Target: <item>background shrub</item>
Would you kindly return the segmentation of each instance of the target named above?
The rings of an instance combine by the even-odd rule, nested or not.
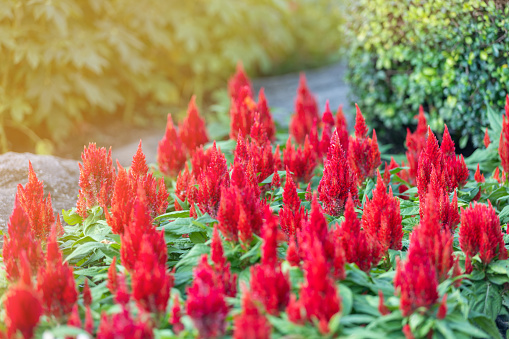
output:
[[[5,133],[14,130],[31,139],[42,151],[52,145],[50,140],[59,142],[69,135],[81,121],[95,119],[104,120],[106,116],[121,116],[129,122],[156,113],[167,113],[171,106],[184,106],[194,92],[200,98],[219,86],[223,88],[227,78],[233,71],[237,61],[242,60],[247,70],[253,72],[270,72],[291,56],[293,61],[300,62],[327,56],[336,51],[342,38],[336,33],[341,19],[338,0],[297,0],[291,1],[267,0],[205,0],[187,1],[165,0],[134,0],[112,1],[84,0],[31,0],[27,1],[7,0],[0,5],[0,152],[13,147],[13,140],[8,140]]]
[[[354,14],[349,16],[348,28],[352,44],[348,78],[359,106],[374,128],[387,127],[392,131],[376,130],[383,138],[398,143],[407,134],[404,127],[415,124],[412,119],[421,103],[430,115],[429,123],[435,131],[441,132],[444,121],[463,148],[470,138],[476,146],[482,144],[484,126],[488,125],[486,106],[503,107],[505,95],[509,87],[509,38],[508,1],[452,0],[397,1],[379,0],[359,0],[351,5],[350,9]]]

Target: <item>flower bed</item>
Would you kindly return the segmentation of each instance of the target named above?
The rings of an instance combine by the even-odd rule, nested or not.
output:
[[[140,145],[130,168],[114,167],[110,151],[91,144],[83,150],[79,197],[75,207],[62,213],[66,226],[52,212],[50,196],[44,198],[43,185],[29,164],[29,183],[19,186],[3,249],[3,265],[8,283],[1,302],[0,337],[40,337],[44,333],[53,337],[144,338],[203,337],[266,338],[270,337],[441,338],[501,337],[499,330],[509,318],[507,287],[509,282],[508,237],[501,226],[509,221],[507,173],[509,169],[509,97],[503,119],[490,110],[491,129],[486,133],[485,147],[466,160],[458,154],[446,127],[440,143],[427,125],[423,110],[419,112],[417,130],[408,133],[406,141],[407,152],[401,164],[383,154],[374,130],[370,133],[358,106],[354,135],[349,136],[341,107],[334,117],[328,105],[321,117],[315,100],[302,76],[286,144],[276,129],[262,90],[256,100],[248,79],[240,68],[229,83],[231,127],[230,140],[211,142],[193,98],[187,116],[177,129],[169,114],[166,133],[159,145],[157,166],[149,168]],[[468,166],[477,168],[472,181]],[[484,159],[480,167],[474,161]]]

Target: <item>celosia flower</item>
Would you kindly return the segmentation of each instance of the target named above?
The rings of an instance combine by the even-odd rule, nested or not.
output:
[[[179,126],[178,136],[189,152],[192,153],[194,152],[196,148],[208,142],[209,140],[206,128],[205,122],[200,115],[198,109],[196,105],[196,98],[193,94],[188,106],[187,115]]]
[[[488,148],[491,142],[488,132],[488,128],[486,128],[485,131],[484,139],[483,140],[485,147],[486,148]]]
[[[32,233],[36,240],[43,241],[48,235],[52,226],[55,222],[55,218],[51,201],[51,196],[49,193],[47,198],[44,198],[43,186],[43,182],[39,181],[33,169],[31,162],[29,162],[28,181],[24,188],[21,184],[18,184],[16,198],[17,202],[26,214],[31,225]],[[81,185],[81,175],[80,177],[80,187]],[[59,234],[62,230],[58,230]]]
[[[175,195],[180,201],[185,202],[187,197],[187,193],[189,185],[191,179],[191,175],[189,171],[188,165],[186,164],[183,172],[180,172],[177,178],[175,189],[175,192],[174,190]],[[182,208],[179,203],[177,199],[175,199],[174,202],[174,207],[176,211],[182,210]]]
[[[112,295],[113,295],[116,302],[121,305],[125,305],[129,302],[130,298],[130,294],[127,288],[124,275],[118,275],[116,269],[116,257],[114,257],[110,266],[108,270],[108,277],[107,286]]]
[[[286,255],[286,260],[293,266],[298,266],[301,260],[301,258],[299,254],[298,247],[296,240],[294,238],[290,238]]]
[[[118,287],[118,282],[116,268],[116,261],[117,257],[115,256],[112,261],[108,270],[108,277],[107,286],[111,293],[114,294]]]
[[[86,218],[88,214],[87,210],[97,205],[104,206],[110,206],[113,192],[113,188],[115,181],[115,170],[113,166],[111,155],[111,147],[108,152],[104,147],[97,148],[95,143],[90,143],[87,149],[85,146],[81,156],[83,164],[79,164],[80,172],[79,184],[80,188],[78,200],[76,205],[78,214],[84,218]]]
[[[71,313],[72,309],[76,302],[78,297],[76,289],[73,271],[67,262],[63,263],[62,255],[57,242],[56,227],[53,227],[47,243],[46,260],[46,265],[39,270],[37,281],[37,289],[42,294],[42,298],[44,309],[44,313],[48,316],[54,316],[59,320],[67,315]]]
[[[303,312],[301,303],[296,298],[295,294],[291,294],[289,303],[288,304],[286,311],[289,320],[294,323],[301,325],[305,324],[305,317],[303,316]]]
[[[264,131],[269,141],[273,141],[275,137],[276,131],[275,125],[267,101],[266,96],[265,98],[264,88],[262,87],[259,92],[258,97],[257,110],[260,115],[260,121]]]
[[[355,136],[350,137],[349,146],[348,159],[353,172],[357,178],[357,182],[360,186],[367,177],[374,177],[376,169],[380,166],[381,160],[375,130],[373,130],[373,137],[369,138],[367,135],[368,130],[363,116],[358,106],[356,104],[357,113],[356,113]]]
[[[43,254],[40,243],[35,237],[31,229],[30,222],[27,215],[21,206],[16,195],[14,208],[8,224],[8,232],[9,238],[4,235],[3,254],[3,259],[8,280],[12,282],[20,278],[20,263],[21,253],[25,252],[31,267],[31,272],[37,272],[38,268],[43,264]]]
[[[327,99],[325,107],[325,110],[322,116],[322,132],[320,141],[319,146],[319,150],[320,158],[327,154],[330,143],[330,141],[335,124],[334,118],[330,109],[329,102]]]
[[[335,125],[337,133],[338,133],[339,141],[345,153],[348,153],[349,145],[349,135],[347,121],[344,115],[342,105],[340,105],[336,114],[335,121]]]
[[[207,150],[203,150],[203,146],[199,146],[201,147],[197,148],[191,158],[192,172],[193,176],[197,179],[199,178],[202,172],[205,172],[211,160],[212,148],[208,148]]]
[[[408,163],[409,168],[409,177],[407,181],[412,184],[415,184],[417,175],[418,164],[421,151],[423,150],[426,145],[427,123],[423,108],[424,107],[420,106],[418,115],[413,118],[417,118],[418,122],[417,127],[414,133],[411,133],[407,127],[407,133],[406,140],[405,144],[407,148],[406,155]]]
[[[281,170],[283,169],[281,157],[280,152],[280,147],[279,143],[276,147],[276,148],[273,155],[274,163],[274,169],[277,170]]]
[[[228,170],[224,154],[217,148],[215,142],[214,143],[210,155],[210,162],[205,172],[201,173],[198,182],[197,203],[203,213],[208,213],[211,217],[216,217],[219,206],[221,194],[221,188],[229,186],[229,179]]]
[[[475,173],[474,178],[476,182],[481,183],[485,182],[484,174],[481,174],[480,169],[479,163],[478,162],[477,168]]]
[[[166,269],[166,259],[167,255],[166,244],[164,238],[164,231],[160,231],[159,237],[149,234],[145,234],[142,239],[134,270],[132,272],[132,282],[133,298],[140,308],[148,312],[160,314],[165,313],[170,295],[170,290],[173,285],[173,278]],[[164,261],[159,258],[163,255]]]
[[[228,307],[225,301],[222,286],[218,282],[219,278],[211,266],[207,263],[207,255],[203,255],[198,265],[194,270],[193,274],[194,278],[191,286],[187,288],[187,293],[188,297],[186,303],[187,313],[192,320],[199,333],[199,338],[215,338],[220,337],[224,334],[226,327],[225,319],[228,312]]]
[[[422,252],[415,252],[415,257],[409,258],[404,263],[400,263],[398,256],[396,274],[394,280],[394,285],[397,291],[400,295],[400,308],[403,316],[406,317],[412,314],[417,308],[422,307],[429,309],[438,299],[438,281],[436,275],[435,270],[432,266],[430,259],[425,255],[418,257],[417,254]]]
[[[332,316],[341,311],[341,299],[335,286],[334,281],[330,278],[328,264],[321,245],[316,238],[308,249],[308,258],[305,262],[305,281],[300,291],[300,297],[299,301],[304,309],[308,321],[316,320],[321,324],[320,329],[323,335],[329,332],[328,323]]]
[[[503,117],[502,128],[499,144],[499,154],[501,161],[502,168],[505,173],[509,173],[509,93],[506,97],[505,114]]]
[[[285,167],[289,168],[293,175],[296,181],[309,182],[313,174],[315,168],[317,164],[317,157],[316,153],[311,146],[308,137],[305,137],[304,146],[296,148],[291,142],[289,137],[287,141],[286,147],[283,152],[283,159]]]
[[[381,290],[379,290],[378,293],[379,299],[379,303],[378,310],[379,312],[382,316],[390,314],[390,311],[384,303],[384,298],[383,294]]]
[[[279,211],[279,213],[281,228],[288,238],[294,237],[299,229],[300,230],[307,219],[307,213],[303,205],[301,207],[301,201],[297,194],[297,190],[288,168],[286,170],[286,181],[283,194],[283,207]]]
[[[68,317],[67,325],[70,326],[78,328],[81,328],[82,325],[78,309],[78,305],[76,303],[73,307],[72,312],[69,318]]]
[[[266,317],[262,314],[250,292],[244,286],[242,298],[242,312],[234,318],[234,327],[233,338],[238,339],[262,339],[271,337],[271,326]]]
[[[306,187],[305,199],[306,201],[310,201],[312,199],[313,193],[311,187],[311,182],[309,182],[307,188]]]
[[[241,61],[237,65],[236,73],[230,78],[228,84],[228,88],[229,96],[233,98],[233,99],[237,99],[240,94],[241,88],[247,87],[249,96],[252,97],[252,86],[250,81],[244,70]]]
[[[506,179],[506,175],[505,172],[502,172],[502,174],[500,177],[500,170],[498,166],[493,173],[493,178],[498,181],[499,184],[501,184],[505,183]]]
[[[455,188],[464,186],[467,181],[469,176],[469,172],[466,166],[464,159],[462,155],[456,156],[455,151],[455,147],[448,130],[447,126],[445,124],[445,128],[442,141],[441,150],[444,157],[445,164],[450,180],[451,187],[448,189],[451,190]]]
[[[113,196],[111,202],[111,209],[104,208],[105,215],[108,225],[112,228],[112,232],[120,235],[124,233],[124,226],[130,223],[134,201],[131,184],[126,171],[120,164],[117,164],[118,168],[118,175],[115,183]]]
[[[447,294],[444,294],[444,295],[441,301],[437,314],[437,319],[443,319],[446,317],[447,313]]]
[[[271,181],[270,187],[274,190],[280,187],[281,185],[281,179],[279,174],[277,170],[278,169],[276,169],[273,174],[273,177]]]
[[[461,222],[459,234],[459,240],[460,246],[466,257],[465,268],[467,273],[472,272],[471,258],[479,253],[482,262],[484,266],[488,265],[498,254],[498,260],[505,260],[508,256],[505,246],[498,216],[488,199],[488,206],[477,203],[472,204],[467,208],[461,210]]]
[[[230,112],[230,138],[235,140],[238,136],[239,131],[244,135],[248,135],[250,133],[254,120],[254,115],[257,110],[257,106],[256,102],[252,99],[252,90],[247,86],[245,86],[240,89],[239,95],[235,98],[231,97]]]
[[[333,135],[326,160],[324,166],[323,176],[319,184],[318,189],[320,200],[323,204],[326,212],[331,215],[339,216],[343,209],[349,194],[351,194],[355,202],[358,200],[357,195],[356,177],[352,172],[345,153],[342,149],[337,131],[335,131]]]
[[[90,306],[86,306],[85,311],[85,323],[84,328],[88,333],[93,334],[94,328],[94,324]]]
[[[181,316],[182,318],[180,304],[178,295],[175,295],[172,308],[171,315],[169,322],[172,326],[172,329],[174,333],[178,335],[178,334],[184,330],[184,326],[181,321]]]
[[[377,239],[381,247],[381,252],[386,253],[389,249],[400,250],[402,246],[403,231],[402,230],[402,218],[400,214],[399,201],[392,193],[392,188],[389,186],[389,194],[378,170],[377,173],[378,178],[376,187],[373,191],[372,199],[366,198],[362,220],[363,229],[372,237]]]
[[[214,269],[220,277],[220,282],[222,285],[224,294],[231,297],[235,297],[237,290],[237,275],[231,273],[230,264],[226,259],[224,255],[222,243],[220,238],[219,233],[216,227],[214,227],[212,239],[211,244],[211,258],[214,264]]]
[[[354,209],[354,204],[350,195],[346,204],[344,215],[345,219],[340,226],[336,228],[335,235],[340,241],[340,243],[345,253],[345,257],[347,262],[356,264],[362,270],[366,272],[370,271],[372,267],[376,266],[380,260],[383,254],[377,238],[369,235],[365,229],[361,229],[361,221],[358,219]]]
[[[308,136],[312,130],[314,121],[319,119],[318,110],[318,106],[315,98],[307,86],[306,79],[304,73],[301,73],[295,106],[295,113],[291,119],[289,129],[290,134],[298,144],[303,144],[305,140],[306,136]]]
[[[109,316],[103,313],[101,317],[101,321],[97,333],[97,339],[153,339],[154,337],[153,331],[150,325],[150,321],[134,320],[129,313],[129,310],[124,306],[120,312]]]
[[[269,140],[265,131],[261,123],[261,120],[260,115],[257,111],[254,115],[254,119],[250,132],[250,136],[252,141],[258,145],[262,145],[266,143],[265,142]],[[269,143],[270,145],[270,140]]]
[[[403,334],[404,334],[406,339],[415,339],[415,337],[412,332],[409,324],[405,324],[402,329]]]
[[[453,233],[459,223],[460,219],[458,210],[457,193],[455,190],[452,201],[449,200],[449,196],[441,185],[441,180],[438,179],[435,169],[432,166],[432,171],[430,177],[430,182],[426,199],[430,196],[430,192],[433,191],[433,198],[435,201],[431,204],[436,203],[435,207],[433,207],[437,213],[438,218],[437,221],[441,227],[448,230]],[[424,218],[423,214],[427,206],[427,202],[426,200],[420,204],[421,218]]]
[[[92,298],[90,289],[88,281],[88,279],[86,279],[82,294],[83,294],[83,301],[85,306],[90,306],[92,302]]]
[[[180,139],[178,135],[172,120],[171,114],[168,114],[165,134],[158,144],[157,160],[160,170],[165,176],[176,177],[178,173],[182,170],[186,161],[186,150],[185,146]]]
[[[41,300],[39,293],[33,289],[31,278],[32,275],[29,262],[25,252],[20,253],[21,273],[22,279],[16,283],[9,286],[3,298],[3,305],[5,312],[5,324],[7,328],[7,338],[15,338],[18,331],[22,334],[23,338],[30,339],[34,337],[34,331],[38,324],[43,311]]]

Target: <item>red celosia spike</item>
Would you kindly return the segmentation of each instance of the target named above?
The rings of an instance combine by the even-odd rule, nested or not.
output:
[[[304,147],[300,147],[296,148],[291,142],[290,137],[287,141],[286,147],[283,153],[284,163],[285,167],[288,167],[293,174],[296,181],[309,182],[313,174],[315,168],[317,164],[317,154],[313,149],[309,141],[309,137],[306,137],[304,143]]]
[[[316,118],[313,122],[312,128],[307,136],[308,139],[312,149],[317,155],[318,161],[322,162],[321,161],[322,156],[321,151],[321,147],[319,138],[318,127],[319,120]]]
[[[349,135],[347,122],[345,117],[343,113],[342,105],[340,105],[336,114],[336,124],[335,122],[336,132],[337,132],[339,137],[339,141],[345,153],[348,153],[349,145]]]
[[[335,131],[332,138],[327,157],[324,166],[323,176],[319,184],[318,189],[320,200],[324,205],[324,209],[328,214],[336,216],[340,215],[343,209],[349,194],[351,194],[356,203],[358,199],[357,194],[356,178],[352,173],[346,155],[341,146],[337,132]]]
[[[81,156],[83,164],[79,164],[80,170],[80,175],[79,182],[80,188],[77,206],[78,213],[84,218],[88,215],[87,210],[96,205],[105,206],[110,206],[113,192],[113,188],[115,181],[115,170],[113,166],[111,155],[111,147],[108,152],[104,147],[97,148],[95,143],[90,143],[89,146],[84,148]]]
[[[379,313],[383,316],[390,314],[390,311],[384,303],[384,298],[383,294],[381,290],[378,291],[379,300],[379,304],[378,309]]]
[[[448,130],[447,125],[444,125],[444,131],[442,139],[441,149],[442,153],[445,157],[455,157],[455,146],[453,141]]]
[[[318,152],[317,152],[320,156],[319,155],[319,159],[321,162],[323,156],[327,154],[329,146],[330,146],[330,141],[332,136],[332,132],[333,128],[326,125],[325,125],[322,131]]]
[[[168,114],[166,129],[165,134],[158,144],[157,160],[160,170],[165,176],[176,177],[179,172],[183,169],[186,161],[186,150],[184,145],[178,136],[170,114]]]
[[[214,227],[212,240],[211,245],[211,258],[214,264],[214,269],[220,278],[222,286],[223,286],[224,294],[233,298],[236,294],[237,288],[237,275],[232,275],[230,269],[230,263],[228,263],[225,256],[224,256],[222,243],[220,238],[219,233],[216,227]]]
[[[165,312],[170,295],[170,290],[173,285],[173,276],[170,275],[166,268],[167,247],[164,238],[164,230],[159,233],[143,235],[137,259],[132,275],[132,282],[133,298],[139,307],[147,312],[161,314]],[[163,260],[160,259],[162,254]]]
[[[272,213],[269,206],[265,206],[264,211],[264,218],[265,220],[262,227],[263,242],[262,249],[262,264],[275,266],[278,262],[277,253],[278,239],[278,219]]]
[[[119,314],[117,313],[111,316],[107,316],[104,312],[102,315],[100,324],[97,333],[97,339],[131,338],[134,339],[154,339],[154,334],[150,325],[150,321],[134,320],[129,313],[128,308],[124,306]]]
[[[469,260],[478,253],[484,266],[488,265],[498,254],[499,261],[507,259],[507,250],[504,243],[498,216],[491,205],[490,201],[488,201],[488,206],[476,203],[472,204],[466,209],[462,209],[461,216],[461,223],[459,237],[460,247]],[[471,267],[467,267],[466,273],[471,273]]]
[[[497,167],[494,172],[492,177],[499,182],[500,185],[502,182],[500,176],[500,171],[499,167]]]
[[[467,181],[469,176],[469,172],[462,156],[456,157],[454,144],[449,133],[447,126],[445,126],[441,148],[442,153],[444,157],[445,165],[447,171],[450,179],[451,189],[463,186]]]
[[[312,243],[308,250],[308,258],[305,263],[305,281],[300,292],[300,301],[305,311],[307,320],[311,322],[315,319],[320,322],[324,321],[328,323],[332,316],[341,311],[341,300],[337,290],[333,281],[329,275],[329,269],[326,258],[323,253],[322,246],[316,238]],[[323,334],[329,331],[327,326],[321,329]]]
[[[50,193],[47,198],[44,198],[43,186],[43,182],[39,181],[33,169],[31,162],[29,162],[28,181],[24,187],[20,184],[18,184],[16,198],[21,208],[23,209],[27,216],[34,236],[38,241],[43,241],[48,235],[55,220]]]
[[[506,103],[505,110],[506,114],[503,116],[502,129],[500,137],[499,146],[499,154],[501,161],[502,168],[505,173],[509,172],[509,98],[509,94],[506,98]]]
[[[201,147],[197,148],[191,158],[192,170],[193,177],[197,179],[199,178],[202,172],[206,171],[211,159],[211,156],[212,148],[210,148],[206,150],[203,149],[203,146],[199,146]]]
[[[406,143],[407,150],[406,155],[410,169],[409,170],[409,183],[415,184],[417,173],[418,163],[420,154],[426,145],[427,123],[422,106],[420,106],[419,111],[419,115],[414,117],[418,119],[418,123],[416,131],[412,134],[408,128],[407,131]]]
[[[298,197],[296,188],[288,168],[287,169],[286,181],[283,196],[283,208],[279,210],[281,228],[289,238],[295,236],[297,231],[301,229],[303,224],[307,218],[307,214],[304,207],[301,207],[301,202],[299,197]]]
[[[444,294],[437,313],[437,319],[443,319],[446,317],[447,313],[447,294]]]
[[[305,199],[306,201],[310,201],[312,198],[313,193],[311,187],[311,182],[309,182],[307,187],[305,195]]]
[[[252,93],[251,89],[245,86],[240,89],[239,94],[237,98],[231,98],[230,113],[230,139],[236,139],[240,130],[244,136],[250,133],[252,125],[254,121],[254,115],[257,110],[257,106],[255,102],[252,97]]]
[[[213,234],[211,242],[211,258],[215,266],[222,267],[226,266],[226,259],[224,256],[222,243],[218,232],[217,227],[214,227],[213,232]]]
[[[131,296],[126,283],[126,279],[124,274],[122,274],[118,276],[118,287],[115,293],[114,294],[114,298],[115,302],[119,304],[124,306],[128,304]]]
[[[31,271],[35,273],[43,263],[43,254],[40,243],[35,237],[31,230],[30,222],[26,213],[21,206],[16,195],[15,203],[13,211],[8,223],[8,232],[9,238],[4,235],[3,254],[3,259],[8,280],[12,282],[20,278],[21,268],[21,264],[20,260],[22,251],[26,253],[27,259],[31,266]]]
[[[303,315],[301,303],[297,300],[295,294],[291,294],[289,303],[288,304],[286,311],[289,320],[294,323],[301,325],[305,324],[305,320]]]
[[[221,232],[227,241],[231,241],[235,242],[238,241],[238,229],[239,209],[237,203],[238,186],[233,186],[229,188],[223,187],[222,190],[220,203],[217,215],[218,222],[218,227]]]
[[[249,145],[249,160],[247,163],[246,167],[253,166],[253,171],[254,177],[250,180],[254,186],[258,186],[258,183],[264,180],[273,173],[274,167],[274,160],[272,151],[272,147],[269,141],[265,140],[264,144],[259,144],[253,141]]]
[[[183,172],[180,172],[177,178],[175,189],[175,196],[183,202],[185,202],[187,195],[189,185],[191,178],[191,176],[187,163],[186,164]],[[175,199],[174,204],[175,210],[180,211],[178,210],[182,210],[182,205],[181,207],[177,199]]]
[[[198,109],[196,105],[196,97],[197,96],[193,95],[190,101],[188,106],[187,115],[179,126],[178,136],[185,146],[188,151],[192,154],[196,148],[208,142],[209,140],[206,128],[205,122],[200,115]]]
[[[137,181],[138,179],[139,178],[145,176],[148,172],[148,167],[146,163],[146,158],[144,152],[143,154],[142,145],[142,141],[140,140],[137,151],[133,157],[130,169],[129,170],[129,176],[133,181]],[[117,168],[118,166],[118,160],[117,162]]]
[[[199,338],[214,338],[222,336],[225,332],[226,326],[225,320],[228,312],[228,307],[225,301],[222,286],[217,283],[219,279],[214,271],[207,261],[207,256],[203,255],[198,265],[193,272],[194,279],[192,285],[186,289],[188,297],[186,303],[187,313],[192,320],[199,333]]]
[[[322,117],[322,121],[323,123],[328,125],[332,128],[335,124],[334,118],[330,109],[329,100],[326,100],[325,109]]]
[[[399,261],[399,257],[397,257],[397,264],[396,275],[394,279],[394,283],[396,290],[400,295],[400,308],[404,317],[406,317],[413,313],[417,308],[422,307],[429,309],[438,299],[438,282],[436,275],[429,258],[424,255],[420,257],[415,256],[412,260],[409,259],[402,264]]]
[[[276,147],[276,148],[273,155],[274,163],[274,169],[277,170],[281,170],[283,169],[282,164],[280,152],[280,147],[279,143]]]
[[[172,329],[174,333],[178,335],[178,334],[184,330],[184,325],[182,324],[181,317],[182,317],[181,312],[180,304],[178,295],[176,294],[174,298],[170,321],[168,322],[172,325]]]
[[[356,105],[356,112],[355,133],[355,137],[360,140],[364,139],[367,137],[368,129],[367,124],[366,126],[365,120],[357,104]]]
[[[243,166],[246,166],[249,161],[250,157],[250,155],[248,151],[248,148],[247,141],[242,132],[243,131],[238,131],[237,141],[234,153],[234,163],[236,163]]]
[[[366,272],[370,271],[372,267],[377,265],[381,258],[383,253],[376,237],[370,237],[365,230],[361,230],[361,221],[358,219],[354,209],[354,204],[350,194],[344,212],[345,219],[336,230],[335,233],[344,251],[346,261],[350,263],[355,263],[362,270]]]
[[[10,285],[3,297],[3,305],[5,312],[5,325],[7,329],[7,338],[16,338],[19,331],[25,339],[29,339],[33,338],[35,329],[43,312],[43,308],[41,303],[40,296],[33,288],[32,286],[21,281],[15,284]]]
[[[197,201],[198,205],[203,212],[207,213],[214,218],[217,214],[220,200],[222,186],[229,186],[229,178],[226,160],[224,154],[216,148],[216,144],[214,142],[210,156],[211,160],[205,172],[201,173],[200,177],[198,180],[199,187],[197,197]]]
[[[397,198],[393,197],[391,187],[388,192],[378,170],[377,172],[378,179],[376,187],[373,191],[372,199],[367,198],[365,204],[362,219],[363,228],[372,238],[377,238],[381,246],[382,253],[386,253],[389,249],[400,250],[402,247],[402,239],[403,235],[402,226],[402,218],[400,214],[399,201]]]
[[[372,138],[367,137],[367,128],[361,113],[358,109],[356,127],[356,132],[355,136],[350,138],[349,147],[348,159],[353,172],[357,175],[357,184],[361,185],[366,178],[374,176],[376,170],[381,163],[380,153],[379,151],[375,129]]]
[[[280,265],[270,265],[262,263],[251,267],[251,278],[250,285],[253,297],[264,304],[266,312],[273,315],[277,315],[286,308],[289,300],[290,288],[289,275],[282,272]]]
[[[258,308],[249,290],[244,285],[242,297],[242,312],[238,315],[234,317],[234,327],[233,338],[238,339],[255,338],[266,339],[271,338],[271,326],[268,320]]]
[[[88,281],[86,278],[85,283],[83,290],[83,297],[84,305],[86,306],[90,306],[92,302],[92,297]]]
[[[92,334],[94,330],[94,323],[92,315],[90,306],[86,306],[85,315],[85,324],[84,328],[88,333]]]
[[[69,318],[68,317],[67,325],[70,326],[78,328],[81,328],[82,325],[80,317],[78,310],[78,306],[76,303],[73,307],[72,312]]]
[[[116,259],[117,257],[115,256],[112,261],[108,270],[108,279],[107,286],[111,293],[114,295],[118,288],[118,283],[116,267]]]
[[[276,189],[281,186],[281,179],[279,174],[277,170],[278,169],[274,170],[273,177],[270,185],[271,189]]]
[[[427,131],[427,122],[426,118],[424,114],[424,110],[422,105],[420,105],[419,108],[419,113],[418,115],[414,117],[414,119],[417,118],[418,122],[417,126],[416,133],[425,135]]]
[[[113,196],[111,202],[111,208],[109,212],[106,206],[103,207],[105,215],[108,225],[112,228],[112,232],[116,234],[123,234],[124,230],[124,226],[129,224],[131,218],[134,201],[132,192],[132,188],[130,180],[125,169],[123,168],[117,162],[118,169],[118,173],[113,192]]]
[[[313,95],[307,87],[305,75],[301,73],[297,97],[295,104],[295,113],[291,119],[289,129],[290,135],[294,137],[295,141],[299,144],[302,144],[305,140],[306,136],[308,136],[313,128],[314,121],[319,119],[318,112],[318,106]]]
[[[240,94],[240,89],[246,87],[248,88],[249,92],[249,96],[253,97],[252,96],[252,86],[249,78],[246,74],[244,70],[243,66],[241,62],[237,63],[236,73],[229,79],[228,86],[228,91],[231,98],[237,99]]]
[[[409,324],[405,324],[403,327],[402,331],[405,336],[406,339],[415,339],[415,337],[412,332]]]
[[[259,112],[254,113],[254,120],[249,133],[250,136],[252,141],[259,145],[263,145],[268,139],[267,135],[262,125],[261,118]]]
[[[286,255],[286,260],[293,266],[298,266],[301,260],[297,246],[297,242],[293,236],[292,238],[290,238],[288,247]]]
[[[70,313],[78,298],[72,269],[67,262],[63,263],[62,254],[58,246],[56,235],[56,229],[54,226],[47,243],[46,266],[39,270],[37,281],[37,289],[41,294],[46,316],[53,316],[60,320],[63,317]]]
[[[485,179],[483,174],[481,174],[480,170],[479,163],[478,163],[476,172],[475,173],[474,178],[476,182],[481,183],[485,182]]]
[[[491,142],[488,132],[488,128],[486,128],[485,131],[484,139],[483,139],[485,147],[488,148]]]
[[[259,92],[258,98],[257,109],[260,114],[260,116],[263,127],[268,139],[271,141],[273,141],[275,137],[276,131],[275,125],[267,101],[266,96],[265,98],[264,88],[262,87]]]
[[[383,176],[383,181],[386,186],[390,184],[391,176],[389,166],[386,161],[385,163],[385,168]]]

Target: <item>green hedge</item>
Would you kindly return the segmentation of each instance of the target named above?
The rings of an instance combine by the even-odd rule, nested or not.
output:
[[[223,87],[229,74],[233,72],[237,61],[241,60],[248,71],[269,72],[291,56],[299,60],[324,56],[337,51],[341,38],[336,32],[341,20],[342,12],[337,0],[296,0],[291,2],[276,0],[206,0],[188,1],[166,0],[144,0],[102,1],[94,0],[22,1],[11,0],[0,3],[0,152],[12,148],[12,142],[5,137],[5,130],[19,130],[39,146],[51,146],[51,140],[58,142],[71,134],[73,129],[83,120],[101,119],[106,115],[118,114],[129,122],[153,112],[166,113],[170,107],[186,105],[192,94],[200,98],[219,86]]]
[[[509,89],[509,18],[509,1],[488,2],[477,0],[360,0],[351,5],[352,14],[347,25],[352,45],[349,67],[348,80],[358,103],[366,117],[375,128],[386,127],[393,130],[381,136],[387,140],[400,140],[405,134],[404,126],[416,124],[412,119],[421,103],[430,115],[429,123],[435,131],[440,132],[445,122],[462,147],[471,139],[475,145],[481,145],[483,135],[480,131],[488,124],[486,105],[503,108],[505,94]]]

